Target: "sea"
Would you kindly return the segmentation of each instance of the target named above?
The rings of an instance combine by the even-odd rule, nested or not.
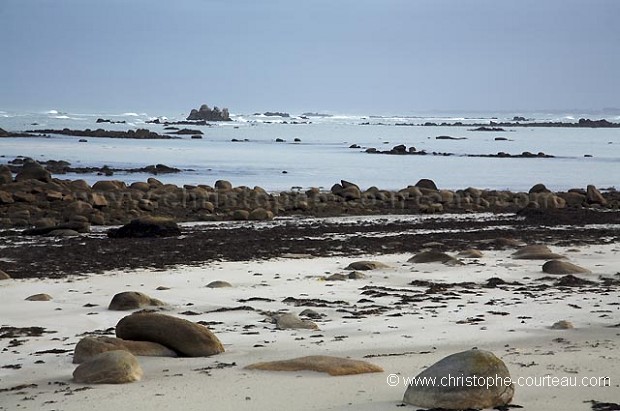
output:
[[[161,182],[181,185],[213,184],[220,179],[231,181],[236,186],[259,186],[271,192],[317,187],[327,189],[344,179],[357,184],[363,189],[374,186],[384,189],[401,189],[423,178],[432,179],[440,189],[475,188],[526,191],[535,184],[542,183],[554,191],[583,188],[591,183],[601,189],[617,188],[620,183],[620,128],[505,127],[503,131],[473,131],[471,124],[485,124],[512,120],[515,115],[526,117],[530,121],[577,122],[579,118],[602,119],[619,123],[620,112],[588,113],[451,113],[412,115],[377,115],[367,114],[345,115],[330,113],[292,113],[287,117],[259,114],[232,114],[230,122],[213,122],[210,126],[180,125],[175,127],[197,129],[203,132],[202,139],[192,139],[190,135],[168,140],[86,138],[87,142],[79,142],[79,137],[56,135],[41,137],[0,139],[0,164],[21,156],[30,157],[38,161],[65,160],[77,167],[104,166],[126,169],[161,164],[182,169],[180,173],[156,175]],[[158,118],[161,122],[185,120],[187,113],[170,114],[133,112],[115,113],[91,113],[67,112],[54,110],[28,112],[0,111],[0,128],[11,131],[70,128],[80,130],[88,129],[123,130],[143,128],[162,134],[167,132],[162,124],[146,123]],[[83,179],[90,183],[100,180],[145,181],[150,174],[117,172],[112,177],[93,174],[66,174],[54,176],[63,179]],[[365,153],[367,147],[386,151],[399,144],[430,152],[453,153],[449,156],[389,155]],[[525,152],[552,154],[553,158],[498,158],[469,156],[499,153],[519,154]],[[426,122],[445,123],[463,122],[463,126],[421,126]],[[99,118],[125,124],[96,123]],[[440,135],[459,139],[437,139]]]

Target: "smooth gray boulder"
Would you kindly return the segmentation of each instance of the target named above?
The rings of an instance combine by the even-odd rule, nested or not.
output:
[[[437,408],[453,410],[493,408],[506,405],[512,400],[514,393],[514,386],[510,378],[509,372],[503,361],[490,352],[476,349],[469,350],[450,355],[437,362],[416,376],[415,380],[419,382],[424,378],[428,381],[434,380],[436,384],[413,384],[409,385],[404,395],[403,402],[425,408]]]

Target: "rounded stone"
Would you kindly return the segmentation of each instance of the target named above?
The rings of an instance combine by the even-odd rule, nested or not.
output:
[[[127,383],[137,381],[142,378],[143,372],[136,358],[129,352],[122,350],[114,350],[101,353],[83,363],[74,370],[73,377],[74,381],[78,383],[93,384],[116,384]]]
[[[124,317],[119,321],[116,327],[116,337],[129,340],[152,341],[163,345],[175,351],[180,355],[190,357],[202,357],[214,355],[225,351],[222,344],[215,334],[205,326],[183,319],[167,315],[155,313],[138,313]]]
[[[514,386],[511,381],[509,372],[503,361],[490,352],[476,349],[472,349],[445,357],[422,372],[415,377],[418,382],[423,378],[444,381],[446,386],[439,384],[430,385],[414,384],[409,385],[404,395],[403,401],[408,404],[426,408],[437,408],[458,410],[465,409],[478,409],[493,408],[506,405],[512,400],[514,393]],[[486,381],[493,381],[492,385]]]

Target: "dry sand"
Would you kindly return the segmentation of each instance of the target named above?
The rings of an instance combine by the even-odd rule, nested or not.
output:
[[[555,287],[552,280],[540,281],[543,261],[513,260],[509,251],[486,251],[483,257],[460,266],[406,263],[411,255],[376,255],[351,258],[283,258],[265,261],[211,263],[198,268],[179,267],[163,271],[116,272],[57,280],[8,280],[0,282],[0,326],[25,327],[38,326],[54,332],[37,337],[0,338],[0,410],[226,410],[231,409],[395,410],[400,403],[406,387],[402,382],[394,387],[387,384],[389,374],[412,378],[424,368],[447,355],[474,347],[490,350],[505,361],[514,379],[521,377],[610,377],[611,387],[517,387],[513,402],[529,410],[591,410],[590,400],[618,403],[620,388],[620,295],[619,286]],[[109,311],[107,307],[114,293],[137,290],[170,304],[164,312],[194,321],[206,321],[224,344],[227,352],[210,358],[138,358],[145,372],[142,381],[124,385],[84,385],[72,383],[72,350],[82,334],[111,328],[128,312]],[[342,377],[312,372],[278,372],[250,371],[242,368],[254,362],[285,359],[308,355],[331,355],[363,359],[383,367],[386,372]],[[553,251],[568,256],[571,261],[594,272],[580,277],[600,281],[600,276],[620,280],[620,244],[609,244],[569,249],[552,246]],[[316,321],[321,330],[277,330],[265,312],[299,312],[309,307],[325,316]],[[333,282],[323,281],[323,276],[342,272],[350,262],[368,258],[388,264],[390,268],[366,272],[366,279]],[[476,288],[455,287],[429,294],[425,285],[409,285],[414,280],[455,283],[475,282]],[[327,307],[296,306],[282,301],[288,297],[327,300]],[[522,286],[479,287],[492,277],[521,282]],[[45,292],[54,298],[47,302],[24,301],[29,295]],[[558,320],[571,321],[575,329],[551,330],[550,326]],[[205,288],[213,280],[228,280],[234,288]],[[242,306],[254,308],[221,312],[208,311]],[[545,290],[534,288],[541,284],[552,286]],[[7,390],[24,384],[27,388]],[[259,296],[262,300],[242,301]],[[157,291],[159,285],[170,289]]]

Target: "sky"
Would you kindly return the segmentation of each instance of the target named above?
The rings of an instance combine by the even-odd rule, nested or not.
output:
[[[258,111],[401,114],[438,111],[490,111],[570,109],[596,110],[620,106],[620,0],[137,0],[0,0],[0,110],[40,110],[47,109],[107,112],[185,112],[204,103],[229,108],[232,114]]]

